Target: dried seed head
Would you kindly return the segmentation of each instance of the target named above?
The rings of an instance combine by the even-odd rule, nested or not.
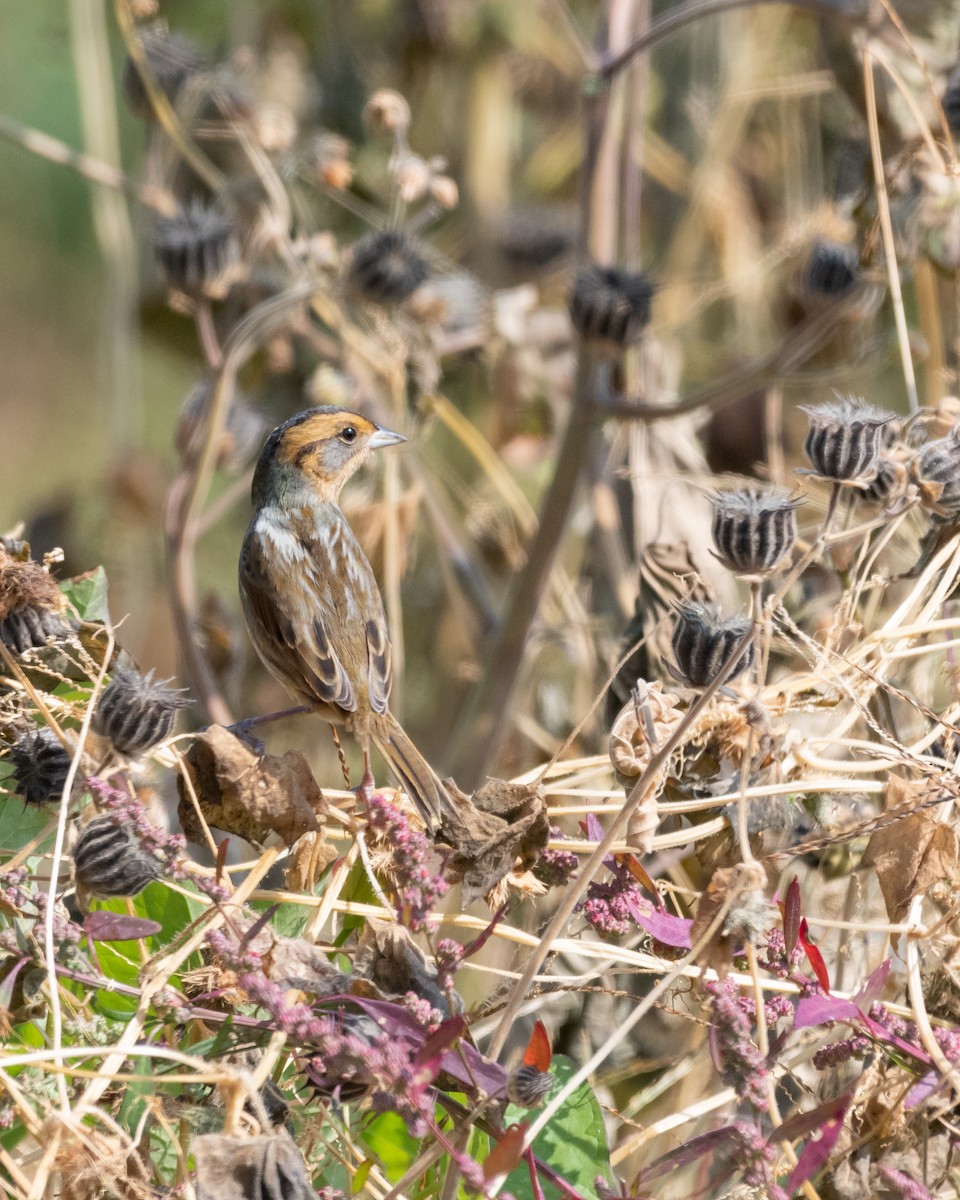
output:
[[[114,669],[111,681],[100,697],[93,718],[93,727],[96,732],[110,739],[116,749],[127,756],[135,757],[146,753],[171,734],[177,711],[190,703],[181,691],[171,688],[167,682],[154,681],[152,672],[143,677],[135,668],[120,666]]]
[[[378,89],[369,99],[363,111],[363,117],[369,128],[376,134],[405,134],[410,125],[411,115],[409,104],[399,92],[391,89]]]
[[[682,676],[694,687],[705,687],[725,669],[737,646],[750,630],[752,624],[748,618],[733,616],[724,618],[704,605],[684,602],[678,605],[672,645],[677,665]],[[750,646],[734,668],[728,680],[734,678],[748,668],[753,659],[753,647]]]
[[[426,279],[429,272],[427,262],[415,241],[400,232],[388,231],[366,234],[354,247],[350,273],[351,280],[367,298],[382,304],[399,303],[408,298]]]
[[[861,493],[864,500],[873,503],[888,505],[906,490],[910,475],[907,462],[896,454],[882,454],[878,461],[877,474],[871,482]]]
[[[71,763],[71,756],[64,748],[52,729],[45,727],[25,733],[14,743],[9,752],[9,760],[15,770],[11,781],[14,789],[26,803],[38,805],[59,802],[64,788]]]
[[[578,271],[569,300],[569,311],[574,328],[582,339],[611,344],[619,349],[638,341],[650,319],[654,286],[647,276],[641,273],[630,273],[619,269],[589,265]]]
[[[948,78],[941,102],[948,127],[955,136],[960,135],[960,64],[953,69]]]
[[[139,31],[137,37],[145,58],[161,91],[173,105],[180,91],[187,82],[205,67],[204,59],[196,45],[188,38],[169,32],[161,27]],[[128,105],[135,114],[147,120],[154,119],[154,112],[139,67],[129,55],[124,65],[121,86]]]
[[[867,405],[862,399],[847,396],[820,406],[802,408],[809,418],[809,427],[804,449],[813,466],[812,474],[837,482],[861,487],[872,481],[877,472],[884,428],[896,419],[894,414]]]
[[[855,287],[859,278],[859,255],[854,245],[819,239],[813,243],[803,270],[802,280],[804,292],[832,298],[841,298]]]
[[[772,493],[749,489],[717,494],[712,499],[713,512],[712,533],[718,558],[731,570],[737,573],[756,576],[772,572],[792,550],[797,535],[796,512],[800,500]]]
[[[923,447],[912,465],[912,473],[920,493],[921,503],[932,512],[935,521],[941,524],[954,524],[960,517],[960,424],[948,436],[929,443]]]
[[[101,816],[93,820],[81,830],[73,855],[75,877],[78,887],[91,894],[98,897],[132,896],[137,894],[161,874],[161,862],[142,847],[135,834],[128,826],[117,825],[110,816]]]
[[[674,695],[663,692],[663,684],[659,680],[649,683],[643,680],[636,680],[631,697],[622,707],[612,724],[609,742],[609,755],[618,781],[629,794],[639,777],[646,769],[655,751],[669,739],[683,720],[684,714],[677,707],[678,701]],[[664,764],[651,787],[651,793],[660,794],[667,777],[668,765]]]
[[[217,468],[241,472],[263,443],[267,430],[267,423],[241,393],[235,393],[230,404],[225,427],[218,443]],[[181,408],[175,433],[175,447],[183,460],[192,461],[200,451],[204,442],[208,409],[213,397],[213,388],[209,380],[203,380],[188,395]]]
[[[72,632],[71,626],[63,616],[50,610],[28,605],[0,621],[0,640],[13,654],[22,655],[29,650],[45,647],[52,639],[58,641],[69,637]]]
[[[324,186],[337,190],[342,190],[348,187],[352,181],[354,170],[350,158],[350,143],[344,138],[337,134],[324,132],[318,136],[314,143],[314,149],[317,173]]]
[[[554,1078],[549,1072],[540,1071],[536,1066],[525,1064],[512,1071],[507,1079],[506,1092],[508,1100],[519,1107],[530,1109],[538,1107],[543,1103],[553,1088]]]
[[[63,638],[70,634],[71,628],[64,615],[65,600],[54,578],[44,566],[30,558],[28,547],[23,554],[14,554],[0,544],[0,641],[15,654],[21,654],[30,649],[45,646],[50,638]]]
[[[237,247],[232,224],[225,214],[195,199],[188,207],[173,217],[159,219],[156,224],[154,249],[158,263],[167,281],[171,286],[187,292],[201,290],[215,283],[236,258]]]

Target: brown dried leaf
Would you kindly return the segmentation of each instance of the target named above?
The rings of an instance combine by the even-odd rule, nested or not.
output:
[[[863,865],[875,867],[889,918],[893,922],[901,921],[915,896],[924,894],[935,884],[943,880],[956,884],[959,878],[960,839],[952,827],[939,820],[930,811],[918,811],[892,822],[875,831],[870,839],[862,860]],[[928,785],[920,785],[929,796],[937,792]],[[888,797],[896,781],[891,780]],[[898,786],[895,793],[903,794]]]
[[[488,779],[470,798],[460,791],[452,780],[446,780],[445,785],[458,810],[457,816],[445,816],[441,835],[455,850],[447,869],[448,879],[460,881],[464,907],[494,889],[501,880],[517,871],[522,873],[536,864],[549,839],[549,822],[545,798],[539,786],[520,785],[497,779]]]
[[[269,979],[287,989],[293,989],[319,996],[341,994],[349,989],[350,977],[340,972],[331,962],[323,950],[302,938],[277,937],[264,959],[264,970]]]
[[[683,720],[683,713],[677,710],[675,697],[664,694],[660,680],[649,684],[639,680],[634,694],[614,720],[609,741],[609,753],[618,781],[629,795],[637,780],[647,767],[655,751],[666,742]],[[666,763],[657,773],[629,821],[625,839],[641,853],[649,852],[659,820],[657,801],[666,781],[668,769]]]
[[[197,1200],[314,1200],[314,1193],[303,1158],[289,1136],[282,1134],[246,1138],[217,1134],[200,1135],[193,1140],[192,1148],[196,1164],[196,1186]]]
[[[394,999],[412,991],[445,1015],[449,1015],[449,1007],[445,995],[436,984],[436,968],[414,941],[408,930],[398,924],[369,917],[361,935],[354,959],[354,973],[357,978],[366,980],[373,984],[383,998]]]
[[[281,757],[269,755],[260,756],[225,727],[213,725],[197,736],[185,760],[205,819],[209,825],[241,837],[255,845],[260,844],[274,832],[290,847],[307,832],[319,830],[317,813],[325,810],[322,794],[302,754],[292,751]],[[178,781],[180,796],[178,816],[185,835],[196,844],[205,844],[202,829],[184,781],[181,777]]]
[[[748,895],[763,890],[766,883],[766,871],[757,861],[749,864],[741,863],[733,867],[717,869],[701,896],[690,931],[690,944],[694,948],[707,932],[732,892]],[[705,967],[713,967],[722,978],[732,966],[733,954],[742,937],[739,929],[727,936],[725,921],[713,933],[698,957],[698,962]]]
[[[12,555],[0,544],[0,621],[23,608],[34,607],[60,613],[66,610],[66,600],[55,579],[45,567],[32,559],[20,560]]]
[[[336,849],[326,841],[324,831],[310,831],[299,838],[292,848],[285,874],[285,881],[288,890],[310,892],[327,866],[337,858]]]

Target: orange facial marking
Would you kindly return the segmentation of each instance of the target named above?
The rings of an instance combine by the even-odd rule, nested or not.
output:
[[[284,435],[277,452],[280,462],[294,462],[302,451],[315,444],[336,436],[347,426],[351,425],[362,434],[372,434],[378,427],[362,415],[348,412],[320,413],[296,425],[291,426]]]

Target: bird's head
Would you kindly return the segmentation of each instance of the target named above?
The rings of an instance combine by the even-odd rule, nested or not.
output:
[[[271,433],[261,453],[254,475],[252,495],[255,507],[282,501],[285,494],[303,490],[304,483],[318,499],[336,502],[343,485],[362,464],[373,450],[403,442],[404,436],[379,426],[363,415],[336,407],[325,406],[311,409],[290,418]]]

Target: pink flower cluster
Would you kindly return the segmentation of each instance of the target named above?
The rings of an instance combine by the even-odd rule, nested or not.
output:
[[[713,1000],[710,1036],[718,1068],[724,1081],[734,1088],[739,1097],[758,1109],[766,1108],[768,1074],[766,1065],[760,1051],[751,1038],[751,1024],[740,1001],[739,991],[734,982],[730,979],[705,982],[704,988]]]
[[[369,827],[379,835],[378,839],[389,851],[391,858],[389,872],[397,894],[400,921],[414,933],[430,926],[430,916],[438,901],[448,890],[450,885],[441,873],[436,875],[428,866],[430,850],[428,841],[423,833],[413,829],[404,814],[378,794],[373,796],[367,805]]]

